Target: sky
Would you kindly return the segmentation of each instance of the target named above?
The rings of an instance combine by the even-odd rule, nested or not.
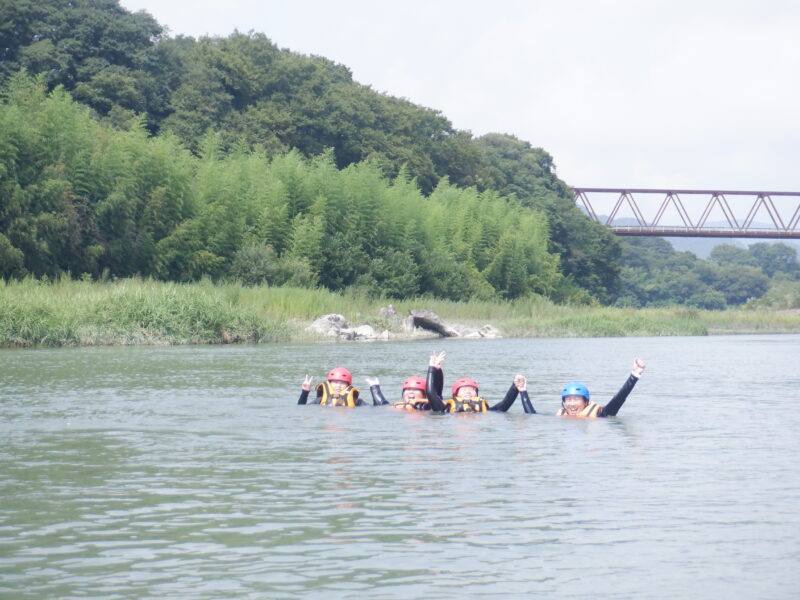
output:
[[[392,2],[366,0],[121,0],[128,11],[146,10],[173,35],[226,37],[235,31],[264,33],[278,47],[302,54],[322,56],[349,67],[355,80],[373,89],[441,112],[455,127],[478,136],[492,132],[511,134],[551,154],[559,177],[572,187],[607,187],[742,190],[800,192],[800,0],[405,0]]]

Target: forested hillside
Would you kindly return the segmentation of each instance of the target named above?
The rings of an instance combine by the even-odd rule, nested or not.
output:
[[[650,307],[667,306],[677,304],[716,310],[752,302],[770,292],[762,303],[785,308],[800,308],[800,266],[795,248],[784,243],[769,244],[764,242],[754,243],[745,249],[729,244],[719,244],[712,251],[707,261],[698,259],[692,252],[678,252],[663,238],[628,238],[623,244],[621,296],[616,301],[616,306]]]
[[[353,80],[348,68],[325,59],[278,49],[263,33],[234,33],[225,38],[170,38],[150,15],[125,11],[115,0],[52,1],[4,0],[0,5],[0,74],[6,88],[19,70],[40,75],[47,92],[60,86],[78,102],[91,108],[93,117],[111,139],[119,132],[144,128],[154,146],[171,147],[168,152],[181,155],[183,184],[194,189],[199,184],[197,166],[208,160],[210,145],[216,160],[250,160],[270,165],[272,160],[307,160],[304,169],[320,162],[340,170],[356,165],[388,186],[397,179],[433,202],[444,188],[459,196],[458,209],[474,218],[493,211],[499,194],[523,208],[524,221],[540,221],[542,230],[531,243],[544,252],[517,269],[533,273],[543,263],[559,275],[545,284],[518,283],[518,291],[483,284],[494,278],[485,259],[465,257],[462,247],[479,243],[491,250],[490,237],[480,241],[450,236],[474,236],[477,229],[494,227],[495,244],[504,236],[520,236],[517,219],[489,224],[485,215],[469,227],[436,229],[435,214],[414,214],[423,208],[411,202],[404,206],[403,223],[422,221],[442,243],[444,251],[458,268],[445,270],[475,277],[475,293],[508,296],[533,290],[576,299],[594,297],[605,302],[612,300],[618,280],[616,240],[602,228],[582,218],[573,205],[567,186],[555,176],[552,158],[542,150],[506,134],[478,138],[457,129],[437,111],[379,93]],[[178,256],[182,250],[173,247],[171,267],[144,268],[142,250],[129,254],[126,241],[137,237],[145,248],[164,237],[182,236],[210,206],[202,193],[186,201],[153,231],[138,229],[143,223],[132,216],[125,229],[105,229],[81,220],[101,205],[119,203],[110,196],[92,198],[77,182],[69,181],[68,210],[18,200],[34,180],[21,181],[8,164],[3,175],[3,195],[16,194],[13,218],[6,209],[1,221],[8,255],[21,250],[24,271],[38,275],[67,267],[75,275],[106,270],[113,275],[137,274],[187,278],[233,275],[255,243],[276,261],[290,262],[282,241],[255,237],[253,231],[240,231],[238,241],[225,242],[225,251],[210,244],[205,262],[198,255]],[[408,277],[426,270],[421,247],[402,259],[373,242],[365,242],[364,256],[340,268],[370,279],[388,263],[413,265]],[[48,247],[53,254],[52,229],[43,224],[47,219],[72,223],[71,231],[81,236],[60,242],[65,256],[90,256],[84,261],[45,261],[32,255],[32,247]],[[356,275],[327,274],[333,258],[311,280],[334,289],[355,284]],[[353,245],[352,237],[371,237],[370,223],[353,215],[354,232],[329,238],[326,245]],[[125,186],[129,203],[145,205],[153,201],[119,182],[104,180],[100,196]],[[315,198],[288,218],[328,219]],[[420,285],[406,290],[437,293],[449,283],[436,284],[422,276]],[[63,168],[65,158],[51,154],[34,159],[52,169]],[[262,187],[280,187],[264,168]],[[87,157],[95,150],[85,146],[77,153]],[[319,202],[343,209],[328,197]],[[22,271],[6,265],[4,273]]]
[[[0,0],[0,277],[71,275],[90,278],[140,276],[177,281],[237,279],[249,284],[320,286],[336,291],[354,288],[398,298],[426,294],[443,298],[511,299],[535,293],[560,301],[646,306],[679,303],[717,309],[760,297],[774,281],[797,282],[796,253],[787,259],[793,267],[772,274],[766,265],[703,261],[654,241],[620,243],[606,228],[584,217],[575,206],[568,186],[555,175],[554,160],[547,152],[509,134],[474,135],[455,129],[441,112],[380,93],[354,80],[346,65],[277,48],[263,33],[235,33],[223,38],[170,37],[149,14],[125,11],[116,0]]]

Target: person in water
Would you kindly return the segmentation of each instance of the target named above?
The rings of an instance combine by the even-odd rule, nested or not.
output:
[[[608,404],[603,406],[590,401],[590,394],[588,388],[581,382],[572,382],[565,385],[562,391],[562,406],[555,416],[561,416],[587,418],[593,418],[615,416],[622,406],[638,381],[645,369],[645,363],[636,357],[633,361],[633,368],[628,378],[621,388]],[[530,402],[529,398],[523,398],[522,402],[524,411],[531,414],[536,412]]]
[[[401,401],[391,404],[386,400],[381,390],[379,380],[375,378],[365,378],[369,385],[374,405],[390,405],[394,408],[405,410],[430,410],[431,406],[427,398],[426,382],[423,378],[416,376],[411,376],[403,380]],[[442,352],[432,354],[429,361],[429,366],[437,366],[438,377],[434,384],[440,397],[442,392],[443,382],[441,371],[441,364],[447,353]]]
[[[366,403],[359,397],[359,390],[352,385],[352,376],[349,370],[343,367],[336,367],[329,372],[326,381],[316,385],[316,398],[311,404],[349,407],[362,406]],[[298,404],[303,405],[307,404],[313,378],[307,374],[302,384]]]
[[[520,393],[526,386],[526,378],[522,375],[516,375],[503,400],[494,405],[490,405],[487,400],[479,395],[479,384],[471,378],[463,378],[456,380],[451,389],[451,396],[446,402],[442,399],[440,386],[438,392],[435,386],[437,380],[443,379],[441,364],[437,365],[429,365],[426,384],[428,400],[433,411],[454,413],[459,412],[478,412],[497,411],[506,412],[513,404]],[[524,392],[524,397],[527,397],[527,392]]]

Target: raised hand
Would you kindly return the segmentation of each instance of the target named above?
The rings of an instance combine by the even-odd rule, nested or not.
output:
[[[446,356],[446,352],[444,351],[438,352],[438,353],[434,351],[430,356],[429,365],[434,367],[437,369],[441,369],[441,366]]]
[[[633,361],[633,365],[632,372],[635,376],[640,377],[644,370],[646,366],[644,362],[639,358],[635,358]]]
[[[517,374],[514,378],[514,384],[518,391],[526,391],[527,387],[527,381],[525,376],[521,374]]]
[[[370,387],[380,385],[379,379],[378,378],[374,378],[366,377],[365,380],[368,384]]]
[[[310,391],[313,380],[313,377],[309,375],[305,375],[304,381],[303,382],[301,386],[302,389],[306,391]]]

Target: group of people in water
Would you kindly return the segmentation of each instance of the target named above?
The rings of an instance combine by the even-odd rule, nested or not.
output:
[[[407,377],[402,384],[401,401],[391,403],[384,398],[378,378],[367,378],[374,406],[386,405],[403,410],[428,410],[445,413],[508,411],[519,396],[525,413],[536,414],[528,394],[526,377],[520,374],[516,375],[503,400],[495,404],[491,404],[479,394],[479,384],[469,377],[457,379],[452,385],[450,398],[444,399],[443,394],[444,380],[442,365],[446,355],[445,351],[431,354],[426,379],[416,376]],[[630,375],[615,396],[604,406],[591,401],[589,389],[581,382],[571,382],[563,387],[561,398],[562,404],[556,415],[565,417],[594,418],[612,416],[617,414],[645,370],[645,362],[635,357]],[[345,367],[336,367],[329,372],[326,380],[316,386],[316,397],[310,403],[331,406],[353,407],[367,405],[352,381],[352,374]],[[304,405],[308,403],[313,381],[312,377],[305,375],[298,404]]]

